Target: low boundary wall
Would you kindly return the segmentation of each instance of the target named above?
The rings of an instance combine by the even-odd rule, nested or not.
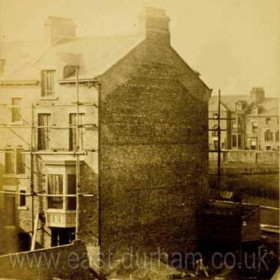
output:
[[[47,280],[55,278],[79,280],[84,280],[89,279],[89,260],[85,243],[79,241],[72,244],[49,248],[47,249],[41,249],[33,251],[23,252],[0,256],[0,278],[28,280]]]

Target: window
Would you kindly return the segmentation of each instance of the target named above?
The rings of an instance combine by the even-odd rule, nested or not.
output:
[[[279,129],[275,134],[275,139],[278,143],[279,141]]]
[[[257,114],[258,116],[258,108],[255,106],[253,106],[252,109],[252,115],[256,116]]]
[[[238,136],[238,148],[241,148],[242,146],[242,139],[240,133]]]
[[[237,117],[238,127],[240,127],[242,123],[241,121],[241,117],[239,116]]]
[[[232,128],[236,129],[241,127],[242,121],[241,122],[241,118],[242,117],[238,116],[232,120]]]
[[[255,121],[253,121],[252,124],[252,132],[257,132],[258,130],[258,123]]]
[[[26,191],[24,190],[20,190],[19,201],[19,207],[26,207]]]
[[[55,92],[55,83],[54,85],[55,70],[43,70],[41,73],[41,93],[42,97],[47,97],[54,96]]]
[[[218,140],[214,140],[213,143],[215,151],[216,150],[218,150]]]
[[[24,149],[18,149],[7,148],[5,152],[5,173],[8,174],[25,174],[25,156]]]
[[[218,135],[218,129],[217,131],[218,127],[217,125],[214,125],[212,129],[213,129],[212,132],[212,137],[217,137]]]
[[[242,139],[240,134],[236,135],[232,135],[232,147],[236,147],[241,148],[242,146]]]
[[[25,174],[25,154],[23,149],[16,149],[16,173],[19,174]]]
[[[76,175],[68,175],[68,194],[76,194]],[[68,202],[67,209],[70,210],[75,210],[76,208],[76,197],[68,197]]]
[[[236,118],[232,120],[232,128],[235,129],[237,128],[237,125]]]
[[[77,135],[77,114],[75,113],[71,113],[69,116],[69,126],[71,127],[69,130],[69,149],[70,151],[74,151],[76,149]],[[80,128],[79,131],[79,145],[81,148],[83,143],[82,132],[82,128]],[[82,116],[83,118],[83,114],[79,114],[79,125],[81,125],[83,123]]]
[[[257,143],[256,139],[251,139],[250,142],[250,149],[252,150],[256,150]]]
[[[265,141],[273,141],[273,134],[270,130],[266,130],[268,131],[265,131],[264,135]]]
[[[49,127],[48,129],[50,118],[50,114],[38,114],[38,150],[48,150],[49,148]]]
[[[21,99],[19,98],[12,98],[12,123],[21,121],[20,105]]]
[[[266,150],[271,150],[271,146],[266,146]]]
[[[232,135],[232,146],[235,147],[237,146],[237,136],[236,135]]]
[[[6,149],[5,154],[5,173],[8,174],[15,174],[15,154],[13,149]]]
[[[76,73],[78,66],[72,65],[66,65],[63,70],[63,78],[65,79],[72,76]]]
[[[266,125],[269,125],[271,123],[271,119],[272,118],[268,117],[266,119]]]
[[[237,102],[236,105],[236,110],[242,110],[242,103],[241,102]]]
[[[48,194],[51,195],[62,195],[63,193],[63,175],[59,174],[60,175],[48,174],[47,178],[48,184]],[[48,196],[48,208],[51,209],[63,209],[63,197]]]

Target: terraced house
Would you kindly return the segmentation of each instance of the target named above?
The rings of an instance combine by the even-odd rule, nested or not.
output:
[[[266,150],[272,150],[279,151],[279,109],[278,107],[279,101],[277,97],[266,97],[263,88],[253,88],[250,93],[250,95],[224,95],[221,99],[221,121],[221,128],[227,131],[222,132],[221,147],[223,149],[231,149]],[[209,126],[212,130],[209,134],[209,146],[211,150],[217,148],[218,141],[216,128],[217,128],[217,121],[213,120],[213,118],[217,118],[218,112],[218,100],[217,96],[210,97],[209,106],[209,119],[210,117]]]
[[[98,250],[118,253],[130,247],[141,248],[152,251],[161,246],[166,252],[195,250],[197,238],[196,216],[198,208],[202,205],[207,191],[208,145],[207,131],[208,101],[211,91],[170,45],[169,19],[162,9],[147,8],[141,20],[141,32],[135,36],[91,37],[76,38],[75,24],[70,19],[51,17],[45,22],[46,42],[1,43],[0,101],[1,105],[1,209],[5,214],[4,229],[10,238],[17,238],[20,247],[7,250],[27,250],[70,243],[76,238],[82,239]]]

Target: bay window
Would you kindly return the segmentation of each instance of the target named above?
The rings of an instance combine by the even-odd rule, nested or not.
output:
[[[49,196],[48,199],[48,208],[51,209],[63,209],[63,197],[55,196],[56,195],[63,195],[63,175],[61,174],[55,175],[57,174],[48,174],[47,181],[48,179],[48,194],[51,195],[55,195],[53,196]]]

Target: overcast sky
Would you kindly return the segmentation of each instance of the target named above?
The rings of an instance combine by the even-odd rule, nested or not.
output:
[[[49,15],[73,18],[77,26],[77,36],[124,34],[137,32],[138,15],[144,6],[151,6],[165,8],[171,20],[170,25],[172,45],[191,67],[201,73],[201,77],[213,91],[214,95],[220,87],[223,94],[248,94],[251,88],[258,86],[264,88],[268,96],[279,96],[279,67],[279,57],[277,57],[277,45],[279,38],[279,9],[278,0],[0,0],[0,37],[2,41],[43,39],[44,35],[43,23]]]

